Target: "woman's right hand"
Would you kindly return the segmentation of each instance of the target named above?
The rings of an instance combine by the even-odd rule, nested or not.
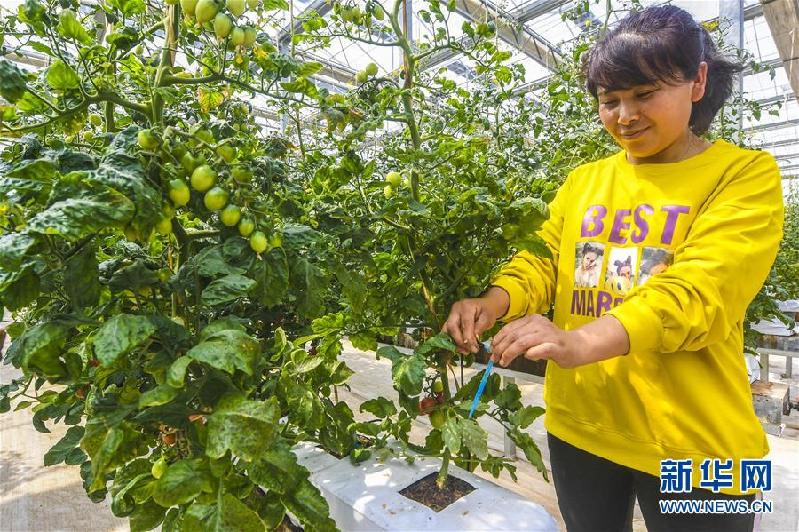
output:
[[[453,304],[446,322],[442,328],[442,332],[448,333],[454,340],[460,353],[477,353],[479,349],[478,341],[481,334],[492,327],[500,317],[506,313],[509,305],[509,297],[506,291],[498,287],[491,287],[482,297],[462,299]]]

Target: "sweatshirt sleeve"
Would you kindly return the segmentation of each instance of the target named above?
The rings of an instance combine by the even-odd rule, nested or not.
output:
[[[630,292],[623,303],[609,311],[627,330],[630,340],[630,353],[651,352],[672,353],[680,350],[695,351],[725,339],[743,320],[747,307],[760,289],[770,270],[782,238],[783,218],[783,200],[779,170],[772,156],[762,151],[746,166],[734,175],[725,177],[694,220],[685,240],[675,249],[674,263],[665,271],[650,278],[645,284]]]
[[[572,174],[570,174],[549,205],[549,217],[537,233],[546,243],[552,254],[552,259],[538,257],[527,251],[520,251],[514,255],[510,261],[501,268],[489,285],[503,288],[509,295],[510,299],[509,310],[499,321],[508,322],[531,313],[544,312],[553,300],[555,292],[557,267],[564,220],[564,214],[571,186]]]

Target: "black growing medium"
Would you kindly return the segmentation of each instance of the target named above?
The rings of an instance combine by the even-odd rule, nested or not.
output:
[[[400,494],[419,503],[423,504],[436,512],[439,512],[460,498],[475,490],[473,486],[467,482],[451,475],[448,475],[445,483],[444,488],[440,489],[436,483],[438,473],[432,473],[428,475],[399,491]]]

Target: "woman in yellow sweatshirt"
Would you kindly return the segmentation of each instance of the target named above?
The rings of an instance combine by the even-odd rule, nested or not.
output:
[[[752,530],[753,513],[677,514],[661,507],[666,499],[689,499],[749,505],[758,483],[741,476],[746,460],[762,458],[768,451],[765,435],[754,413],[743,353],[743,322],[746,309],[768,274],[782,236],[783,202],[779,170],[773,158],[765,152],[742,149],[720,139],[712,143],[700,138],[730,94],[734,73],[741,68],[719,54],[706,30],[686,12],[674,6],[656,6],[627,16],[586,54],[583,66],[588,90],[597,99],[600,121],[623,149],[610,157],[574,168],[550,205],[550,216],[539,232],[553,252],[550,260],[519,251],[499,273],[483,296],[454,303],[444,328],[464,351],[477,351],[477,337],[500,320],[505,324],[493,339],[493,358],[505,366],[518,356],[549,360],[545,378],[546,426],[554,483],[568,531],[624,530],[630,526],[634,502],[637,497],[649,530]],[[603,250],[601,285],[574,281],[584,246]],[[613,283],[620,265],[625,267],[624,283]],[[542,316],[555,303],[552,322]]]

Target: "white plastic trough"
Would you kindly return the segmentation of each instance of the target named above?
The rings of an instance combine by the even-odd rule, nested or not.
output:
[[[341,530],[495,530],[558,531],[557,524],[550,514],[541,506],[511,491],[453,465],[449,465],[449,474],[465,481],[474,486],[475,490],[457,500],[439,512],[402,495],[398,492],[419,479],[440,470],[441,460],[419,456],[411,466],[403,459],[391,458],[382,463],[372,458],[354,466],[348,458],[339,460],[311,444],[303,444],[295,447],[299,462],[310,470],[312,483],[317,486],[329,504],[331,515]]]

